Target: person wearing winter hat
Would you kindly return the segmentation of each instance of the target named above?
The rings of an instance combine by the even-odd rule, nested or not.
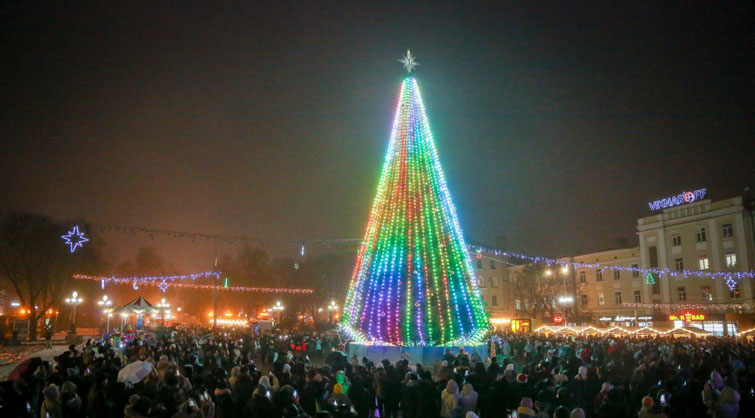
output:
[[[41,417],[58,418],[63,418],[63,414],[61,404],[59,400],[59,390],[56,384],[51,384],[42,391],[44,398],[41,406],[40,415]]]
[[[570,418],[586,418],[586,415],[583,409],[581,408],[575,408],[571,411],[570,416]]]
[[[527,375],[523,373],[519,373],[516,378],[517,383],[525,384],[528,383],[528,379]]]
[[[666,416],[661,409],[656,407],[655,403],[653,398],[649,396],[642,397],[642,405],[641,409],[638,413],[638,418],[665,418]]]
[[[536,418],[537,414],[533,407],[533,403],[532,399],[528,397],[523,397],[520,402],[520,406],[516,410],[518,417],[523,418]]]

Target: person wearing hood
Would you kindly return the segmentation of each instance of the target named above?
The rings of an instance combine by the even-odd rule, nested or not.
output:
[[[537,418],[537,413],[534,409],[533,403],[532,399],[528,397],[525,397],[521,399],[519,407],[516,410],[518,417],[523,418]]]
[[[465,383],[463,386],[461,395],[460,400],[461,408],[464,415],[468,412],[475,412],[477,408],[478,393],[474,390],[473,386],[469,383]]]
[[[703,402],[708,409],[708,413],[715,418],[731,418],[739,416],[739,403],[741,396],[738,391],[724,384],[724,380],[718,371],[713,371],[710,376],[710,381],[706,384],[702,394]]]
[[[441,407],[440,416],[443,418],[456,418],[460,416],[460,397],[458,385],[455,380],[449,380],[445,388],[441,393]]]
[[[44,400],[41,405],[40,416],[48,418],[63,418],[63,414],[61,404],[59,400],[59,390],[56,384],[51,384],[42,391],[44,398]]]

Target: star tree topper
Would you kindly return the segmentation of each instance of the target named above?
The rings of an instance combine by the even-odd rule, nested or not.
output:
[[[66,245],[70,245],[70,252],[74,252],[78,247],[83,247],[83,243],[89,241],[89,239],[85,237],[83,232],[80,232],[78,226],[74,226],[73,229],[66,234],[61,236],[64,241]]]
[[[412,56],[410,50],[407,50],[406,56],[399,60],[407,71],[407,73],[411,73],[415,67],[420,65],[420,63],[416,62],[415,59],[416,57]]]

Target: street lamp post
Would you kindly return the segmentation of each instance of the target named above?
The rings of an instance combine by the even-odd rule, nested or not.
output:
[[[333,319],[334,311],[337,311],[338,307],[335,301],[331,300],[329,305],[328,308],[328,309],[330,313],[330,321],[331,325],[333,323]]]
[[[169,310],[170,306],[171,305],[166,302],[165,298],[162,298],[160,303],[157,304],[157,307],[162,309],[162,316],[161,314],[162,322],[162,326],[165,326],[165,321],[166,317],[169,317]]]
[[[112,315],[112,310],[110,307],[112,304],[112,300],[109,299],[107,295],[103,295],[102,300],[97,302],[99,306],[104,306],[103,313],[105,313],[107,317],[107,330],[106,332],[109,336],[110,326],[110,319]]]
[[[570,271],[568,265],[564,265],[561,269],[561,273],[563,278],[563,296],[559,297],[559,302],[562,306],[564,317],[564,325],[566,326],[568,325],[567,318],[567,310],[566,306],[574,302],[574,298],[568,294],[567,287],[567,277]]]
[[[279,300],[276,303],[271,309],[277,313],[278,321],[279,325],[281,321],[281,316],[283,309],[284,311],[284,307]]]
[[[78,297],[78,292],[73,291],[71,297],[65,299],[65,302],[72,305],[72,314],[71,333],[76,335],[76,322],[77,306],[83,302],[82,298]]]

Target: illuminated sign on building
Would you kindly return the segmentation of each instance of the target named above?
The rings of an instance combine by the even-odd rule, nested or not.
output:
[[[651,210],[653,211],[689,203],[702,199],[706,196],[707,192],[706,188],[690,191],[683,192],[675,196],[657,200],[653,202],[648,203]]]
[[[669,320],[674,321],[705,321],[705,314],[694,314],[688,311],[682,314],[675,314],[669,315]]]
[[[558,316],[558,315],[553,317],[553,322],[557,324],[563,323],[564,319],[562,316]]]
[[[640,316],[636,317],[624,316],[619,315],[614,317],[606,316],[598,318],[599,321],[610,322],[626,322],[633,321],[636,319],[639,321],[651,321],[653,316]]]

